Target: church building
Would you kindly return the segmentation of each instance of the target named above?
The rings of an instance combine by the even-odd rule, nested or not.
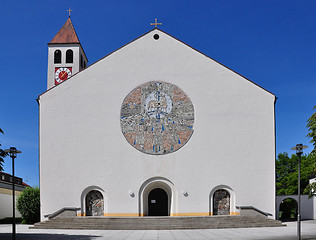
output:
[[[239,215],[243,207],[250,207],[275,216],[275,95],[206,55],[156,27],[134,40],[90,65],[69,16],[67,21],[48,44],[48,61],[47,90],[38,97],[39,113],[40,152],[39,156],[40,168],[41,221],[47,216],[63,208],[78,208],[77,216],[133,217],[154,216],[194,216]]]

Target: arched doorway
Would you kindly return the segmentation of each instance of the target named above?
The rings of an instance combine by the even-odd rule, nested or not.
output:
[[[156,188],[152,190],[151,190],[148,196],[148,216],[169,216],[168,207],[168,196],[166,192],[162,189],[160,188]]]
[[[166,200],[167,198],[167,212],[163,213],[167,216],[172,216],[177,213],[177,192],[175,188],[173,183],[169,180],[163,177],[154,177],[149,179],[148,179],[140,186],[139,193],[139,216],[150,216],[149,213],[149,198],[150,200],[149,195],[151,191],[158,188],[163,190],[167,195]]]
[[[95,190],[91,190],[93,191],[88,192],[85,199],[86,207],[86,216],[103,216],[104,212],[104,203],[103,196],[100,191]]]
[[[298,204],[296,200],[292,198],[287,198],[281,201],[283,202],[280,203],[279,212],[279,220],[284,221],[296,221],[298,212]]]
[[[230,196],[229,192],[223,189],[218,189],[220,190],[215,191],[213,197],[213,215],[230,215]]]

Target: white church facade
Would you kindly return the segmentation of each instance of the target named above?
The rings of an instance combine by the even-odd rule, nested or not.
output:
[[[240,215],[240,207],[250,206],[275,216],[275,118],[274,111],[276,96],[249,80],[161,30],[155,28],[91,65],[87,67],[87,58],[69,18],[48,46],[48,64],[47,91],[38,96],[39,110],[41,218],[65,207],[79,207],[78,216],[110,216],[119,217]]]

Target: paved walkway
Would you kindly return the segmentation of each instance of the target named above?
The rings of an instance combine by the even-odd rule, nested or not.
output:
[[[140,240],[142,239],[147,240],[207,240],[211,239],[222,240],[260,240],[258,239],[266,240],[270,239],[283,240],[293,240],[297,238],[296,222],[289,222],[286,227],[260,228],[247,228],[225,229],[190,230],[55,230],[33,229],[29,229],[27,225],[17,225],[17,240],[76,240]],[[316,240],[316,220],[302,221],[302,239]],[[12,226],[7,224],[5,225],[0,225],[0,240],[7,240],[11,239],[11,234]]]

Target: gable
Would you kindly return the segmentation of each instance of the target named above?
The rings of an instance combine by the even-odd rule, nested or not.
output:
[[[223,81],[223,77],[234,78],[237,83],[244,81],[248,82],[248,85],[254,88],[258,88],[274,96],[273,94],[255,83],[204,54],[166,33],[158,29],[154,29],[125,45],[89,66],[87,69],[76,74],[67,81],[72,81],[85,72],[100,71],[95,69],[101,69],[99,74],[105,73],[103,66],[105,64],[109,64],[113,66],[107,67],[110,74],[121,73],[120,66],[126,70],[133,65],[133,74],[138,71],[142,74],[148,72],[156,73],[158,72],[162,74],[163,72],[174,75],[189,74],[197,76],[206,75],[212,76]],[[155,39],[158,34],[159,38]],[[216,75],[217,71],[220,75]]]

